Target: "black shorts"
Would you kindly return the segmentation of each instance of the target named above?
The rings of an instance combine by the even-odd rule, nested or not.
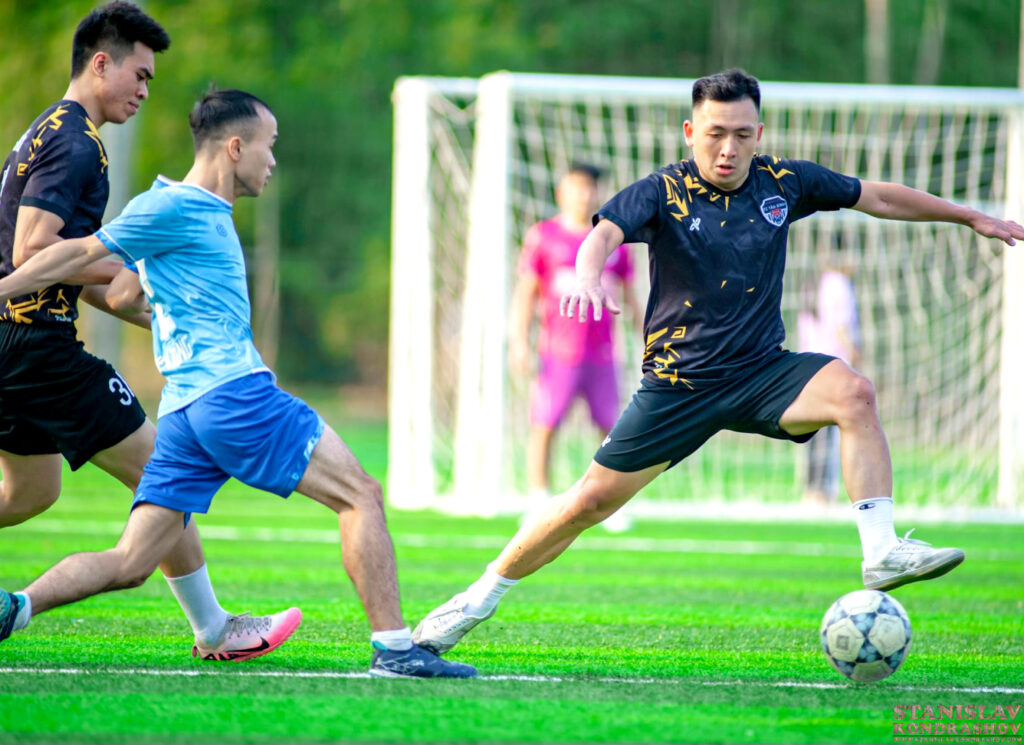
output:
[[[674,386],[645,379],[627,407],[595,455],[594,460],[601,465],[618,472],[633,472],[666,462],[672,467],[694,452],[713,435],[722,430],[755,433],[778,439],[807,442],[814,434],[790,435],[779,426],[779,419],[815,374],[835,358],[823,354],[795,353],[778,350],[752,369],[723,380],[701,384],[695,391],[678,384]]]
[[[74,471],[99,452],[117,444],[137,430],[145,420],[145,414],[135,395],[124,380],[110,364],[85,351],[72,324],[50,325],[1,322],[0,327],[0,450],[19,455],[62,454]]]

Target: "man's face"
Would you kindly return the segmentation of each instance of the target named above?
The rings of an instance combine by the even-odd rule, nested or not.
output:
[[[563,176],[556,190],[556,201],[561,212],[576,222],[589,224],[591,217],[598,207],[598,189],[594,179],[585,173],[571,172]]]
[[[259,196],[269,181],[272,169],[277,165],[272,151],[278,135],[277,119],[266,109],[259,107],[259,124],[250,139],[241,139],[240,150],[235,172],[235,188],[236,196]]]
[[[119,63],[115,63],[109,54],[99,53],[105,55],[100,76],[99,98],[102,106],[102,114],[106,122],[123,123],[137,112],[143,100],[148,97],[148,83],[154,73],[154,52],[148,47],[139,42],[135,42],[132,53],[124,57]]]
[[[733,190],[741,186],[747,177],[752,160],[760,142],[763,126],[759,119],[756,107],[750,97],[736,101],[726,102],[705,100],[694,109],[692,121],[684,122],[684,132],[686,143],[692,150],[700,175],[704,180],[725,191]]]

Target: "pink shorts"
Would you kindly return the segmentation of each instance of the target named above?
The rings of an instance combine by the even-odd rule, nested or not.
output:
[[[553,429],[559,426],[577,395],[583,397],[587,402],[593,422],[602,430],[607,431],[613,427],[620,413],[616,364],[612,363],[594,363],[568,364],[541,357],[539,374],[531,389],[530,420],[532,425]]]

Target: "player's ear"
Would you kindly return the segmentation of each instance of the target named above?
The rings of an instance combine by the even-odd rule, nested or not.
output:
[[[683,124],[683,128],[684,138],[687,145],[692,147],[693,143],[693,136],[694,128],[693,124],[691,120],[685,120]]]
[[[242,148],[242,139],[238,136],[233,136],[228,140],[227,147],[227,151],[231,159],[236,162],[240,160]]]
[[[99,77],[104,77],[107,69],[111,61],[109,56],[106,52],[98,51],[93,56],[90,61],[90,67],[94,74]]]

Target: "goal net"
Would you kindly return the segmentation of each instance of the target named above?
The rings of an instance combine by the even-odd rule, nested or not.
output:
[[[681,132],[690,112],[690,80],[496,73],[480,79],[402,78],[396,83],[389,386],[389,501],[399,507],[434,507],[460,513],[488,515],[519,512],[525,507],[529,380],[511,375],[507,362],[508,314],[520,247],[529,226],[555,214],[554,187],[571,162],[589,162],[603,169],[602,200],[667,163],[690,157]],[[791,227],[783,306],[788,348],[796,348],[797,315],[809,307],[821,269],[838,255],[852,271],[861,329],[861,369],[874,383],[893,459],[896,495],[901,503],[953,512],[1020,508],[1024,457],[1024,402],[1016,376],[1024,373],[1024,268],[1013,250],[957,225],[879,221],[851,210],[813,215]],[[1023,96],[1015,90],[768,83],[762,84],[763,153],[813,161],[858,178],[902,183],[993,214],[1019,219]],[[668,515],[700,504],[737,515],[748,505],[800,501],[804,446],[741,433],[722,432],[639,494],[635,511]],[[577,402],[553,441],[551,488],[561,492],[582,474],[601,441],[583,402]],[[643,345],[638,320],[617,319],[623,406],[639,383]],[[637,295],[647,298],[647,246],[633,245]]]

